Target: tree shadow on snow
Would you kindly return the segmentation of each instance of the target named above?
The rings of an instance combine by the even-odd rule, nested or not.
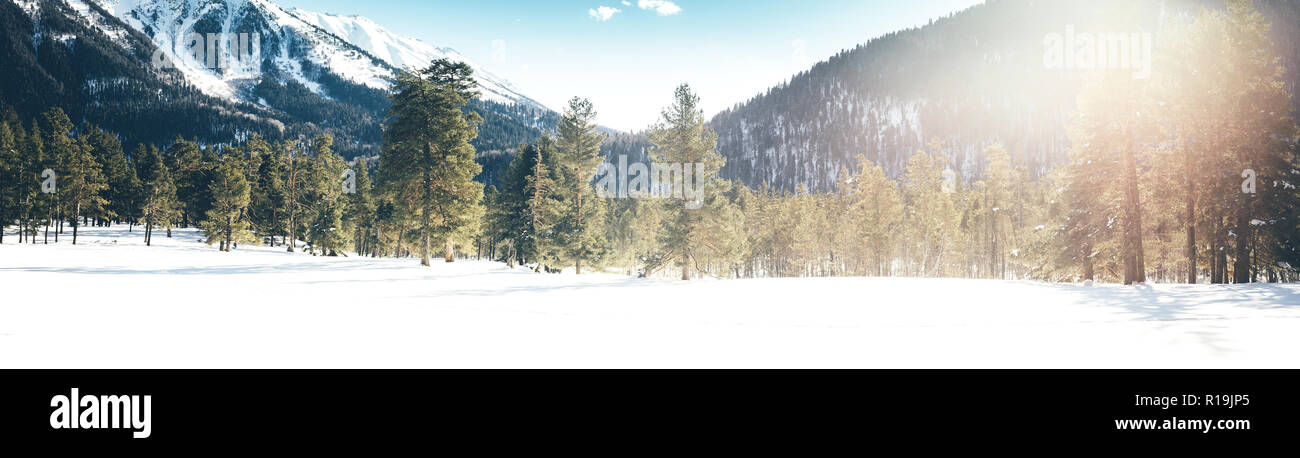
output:
[[[1180,323],[1198,323],[1200,328],[1189,333],[1197,338],[1217,355],[1227,355],[1235,350],[1226,346],[1223,333],[1232,329],[1236,316],[1216,306],[1228,305],[1232,307],[1257,311],[1279,311],[1300,309],[1300,287],[1276,284],[1212,285],[1199,285],[1121,286],[1117,285],[1079,286],[1067,287],[1081,296],[1084,304],[1119,309],[1137,316],[1136,321],[1155,322],[1170,326]],[[1256,314],[1252,313],[1251,319],[1261,318]]]

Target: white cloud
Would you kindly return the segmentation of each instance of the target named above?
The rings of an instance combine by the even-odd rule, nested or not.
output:
[[[601,22],[608,21],[613,16],[622,11],[619,9],[606,6],[600,6],[597,8],[588,10],[589,16]]]
[[[645,10],[653,10],[662,16],[667,16],[676,14],[681,12],[682,10],[678,5],[668,0],[638,0],[638,7]]]
[[[630,1],[626,0],[622,0],[621,3],[625,6],[632,6],[632,4]]]

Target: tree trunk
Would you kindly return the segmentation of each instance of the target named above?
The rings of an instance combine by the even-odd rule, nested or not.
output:
[[[403,239],[404,239],[406,232],[405,222],[400,224],[402,224],[398,231],[398,236],[397,240],[396,247],[393,254],[395,258],[401,257]]]
[[[78,233],[78,229],[81,224],[79,221],[79,216],[81,204],[79,202],[75,204],[75,208],[73,217],[72,221],[73,231],[73,237],[72,244],[75,245],[77,244]]]
[[[454,246],[453,242],[450,237],[446,241],[445,245],[444,262],[451,263],[455,261],[454,250]]]
[[[1083,276],[1085,281],[1093,281],[1095,277],[1095,273],[1092,255],[1092,247],[1091,243],[1085,243],[1083,247],[1083,260],[1082,258],[1083,266]]]
[[[289,184],[288,219],[287,234],[288,238],[287,242],[287,252],[295,252],[296,239],[295,234],[296,192],[296,170],[294,166],[295,158],[294,154],[290,151],[289,158]]]
[[[1221,283],[1218,267],[1218,259],[1217,242],[1211,242],[1210,251],[1209,255],[1210,259],[1210,284],[1217,284]]]
[[[1125,198],[1125,216],[1123,254],[1125,271],[1124,276],[1124,284],[1145,283],[1146,279],[1144,269],[1142,239],[1140,198],[1138,190],[1136,167],[1136,160],[1134,156],[1132,134],[1128,133],[1129,141],[1123,155]]]
[[[432,189],[432,179],[430,167],[432,160],[432,154],[431,147],[426,144],[424,149],[425,155],[425,163],[423,164],[423,186],[421,190],[423,194],[422,198],[421,233],[421,266],[430,266],[431,237]]]
[[[582,222],[583,210],[583,196],[582,191],[585,185],[579,185],[576,194],[577,213],[576,218],[578,231],[584,231]],[[582,254],[585,253],[585,239],[582,239],[578,250],[579,254],[575,261],[575,275],[581,275],[581,268]],[[580,176],[576,169],[573,174]]]
[[[1242,206],[1238,212],[1233,272],[1233,283],[1250,283],[1250,242],[1252,229],[1250,225],[1249,197],[1243,193]]]
[[[1193,165],[1189,157],[1186,169],[1187,173],[1186,188],[1186,209],[1185,213],[1186,223],[1186,253],[1188,265],[1187,276],[1187,284],[1193,284],[1197,283],[1197,276],[1195,220],[1195,207],[1196,203],[1195,194],[1195,185]],[[1190,150],[1186,153],[1190,156]]]

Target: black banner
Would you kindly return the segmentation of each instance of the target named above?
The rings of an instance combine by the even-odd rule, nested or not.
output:
[[[323,449],[347,443],[446,447],[451,444],[582,447],[594,438],[660,447],[679,442],[755,446],[812,441],[820,445],[871,438],[887,442],[912,439],[1027,437],[1043,439],[1194,444],[1293,438],[1299,429],[1297,390],[1300,372],[1292,371],[877,370],[863,371],[486,371],[253,370],[33,371],[0,371],[0,392],[5,400],[0,417],[0,435],[7,444],[57,445],[70,444],[166,450],[192,449],[197,444],[217,448],[273,443]]]

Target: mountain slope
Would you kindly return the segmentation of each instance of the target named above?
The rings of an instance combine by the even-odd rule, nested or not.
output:
[[[484,100],[498,103],[527,105],[533,108],[546,108],[541,104],[521,93],[512,83],[494,74],[450,48],[433,46],[417,39],[395,34],[369,19],[361,16],[345,16],[314,12],[295,8],[288,12],[304,21],[345,40],[395,68],[408,70],[419,69],[436,59],[447,59],[467,63],[473,70]]]
[[[266,0],[86,0],[93,2],[134,28],[149,36],[185,76],[212,96],[233,97],[239,92],[241,80],[256,79],[264,71],[275,70],[319,94],[327,93],[311,74],[313,67],[329,71],[354,83],[377,89],[385,89],[390,83],[392,70],[334,35],[320,31]],[[261,62],[243,62],[230,68],[215,69],[185,52],[189,42],[185,38],[188,33],[219,34],[255,33],[261,35]]]
[[[238,138],[252,132],[281,132],[285,127],[273,111],[254,105],[210,96],[197,89],[178,73],[156,71],[147,63],[155,48],[150,39],[109,15],[82,3],[74,3],[80,10],[62,1],[49,0],[15,1],[0,1],[0,62],[4,62],[4,72],[0,74],[0,105],[12,106],[24,117],[29,118],[53,106],[63,107],[73,120],[86,120],[123,134],[128,145],[137,142],[163,143],[178,135],[201,138]]]

